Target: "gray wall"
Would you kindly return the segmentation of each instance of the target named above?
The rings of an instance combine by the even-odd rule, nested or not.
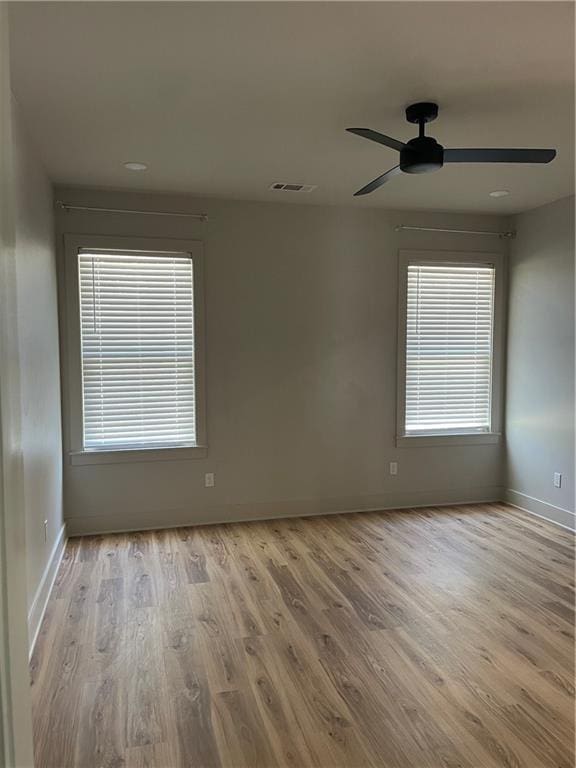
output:
[[[22,466],[20,374],[16,293],[15,215],[15,192],[13,130],[7,9],[6,4],[0,2],[0,765],[33,766],[33,753],[28,654],[26,549],[26,533],[23,495],[23,470]]]
[[[25,131],[17,107],[14,102],[13,138],[14,146],[16,209],[16,268],[21,401],[22,413],[21,421],[25,495],[27,584],[30,634],[32,640],[50,583],[52,556],[61,544],[63,529],[61,422],[56,264],[52,188]],[[45,539],[45,519],[47,523],[47,534]]]
[[[495,251],[505,255],[507,243],[496,238],[393,232],[398,222],[499,230],[508,223],[495,217],[430,214],[389,214],[379,210],[199,200],[183,197],[73,190],[57,192],[64,201],[95,205],[209,212],[209,224],[174,218],[60,212],[56,221],[60,242],[64,232],[193,238],[204,240],[207,320],[207,422],[209,451],[206,459],[109,465],[73,466],[65,459],[65,511],[69,533],[343,510],[499,498],[502,482],[502,448],[498,445],[395,448],[397,296],[397,253],[399,248]],[[204,472],[215,472],[215,488],[204,489]],[[388,462],[399,461],[398,477],[388,475]]]
[[[575,343],[574,330],[574,198],[570,197],[516,217],[517,238],[512,245],[509,268],[509,301],[506,418],[507,452],[507,498],[512,502],[564,524],[574,526],[575,495],[574,358]],[[562,473],[562,488],[555,488],[553,484],[554,471]]]

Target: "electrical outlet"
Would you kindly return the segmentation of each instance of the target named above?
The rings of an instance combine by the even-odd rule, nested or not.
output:
[[[47,537],[48,525],[48,521],[46,520],[44,520],[44,540],[46,544],[47,542]]]
[[[389,467],[389,471],[390,475],[394,475],[394,476],[398,474],[398,463],[396,462],[390,462]]]
[[[559,488],[561,488],[562,480],[562,474],[555,471],[553,481],[554,487]]]
[[[215,480],[214,473],[206,473],[205,476],[205,487],[209,488],[214,487],[215,483]]]

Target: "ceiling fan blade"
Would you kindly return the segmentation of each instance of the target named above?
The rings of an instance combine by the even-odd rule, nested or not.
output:
[[[386,146],[395,150],[400,151],[406,147],[406,144],[400,141],[370,129],[364,128],[347,128],[346,131]]]
[[[444,149],[444,163],[549,163],[556,157],[556,150],[552,149],[499,149],[493,148],[479,149],[472,148],[468,149]]]
[[[395,166],[363,187],[361,189],[354,193],[354,196],[362,196],[372,192],[387,182],[392,178],[401,173],[400,166]]]

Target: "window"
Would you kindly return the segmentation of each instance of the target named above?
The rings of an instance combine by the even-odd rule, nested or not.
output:
[[[200,307],[201,266],[197,243],[189,250],[173,250],[145,248],[131,248],[119,237],[115,247],[102,247],[101,238],[93,238],[89,245],[75,243],[69,258],[69,281],[79,301],[74,313],[72,335],[77,341],[70,353],[78,377],[79,407],[73,417],[72,454],[85,456],[105,453],[110,460],[122,453],[134,459],[135,452],[165,451],[197,448],[203,444],[202,386],[199,374],[201,340]]]
[[[402,388],[400,438],[423,437],[486,436],[494,434],[496,413],[495,392],[496,372],[495,368],[496,264],[493,258],[485,262],[480,255],[455,257],[451,260],[444,254],[421,254],[405,257],[402,267],[403,315],[401,324],[402,364]]]

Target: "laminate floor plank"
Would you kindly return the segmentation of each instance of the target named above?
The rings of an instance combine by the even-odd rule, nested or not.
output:
[[[574,764],[574,538],[569,532],[504,504],[481,504],[255,522],[82,537],[68,541],[30,663],[36,768],[571,768]]]

